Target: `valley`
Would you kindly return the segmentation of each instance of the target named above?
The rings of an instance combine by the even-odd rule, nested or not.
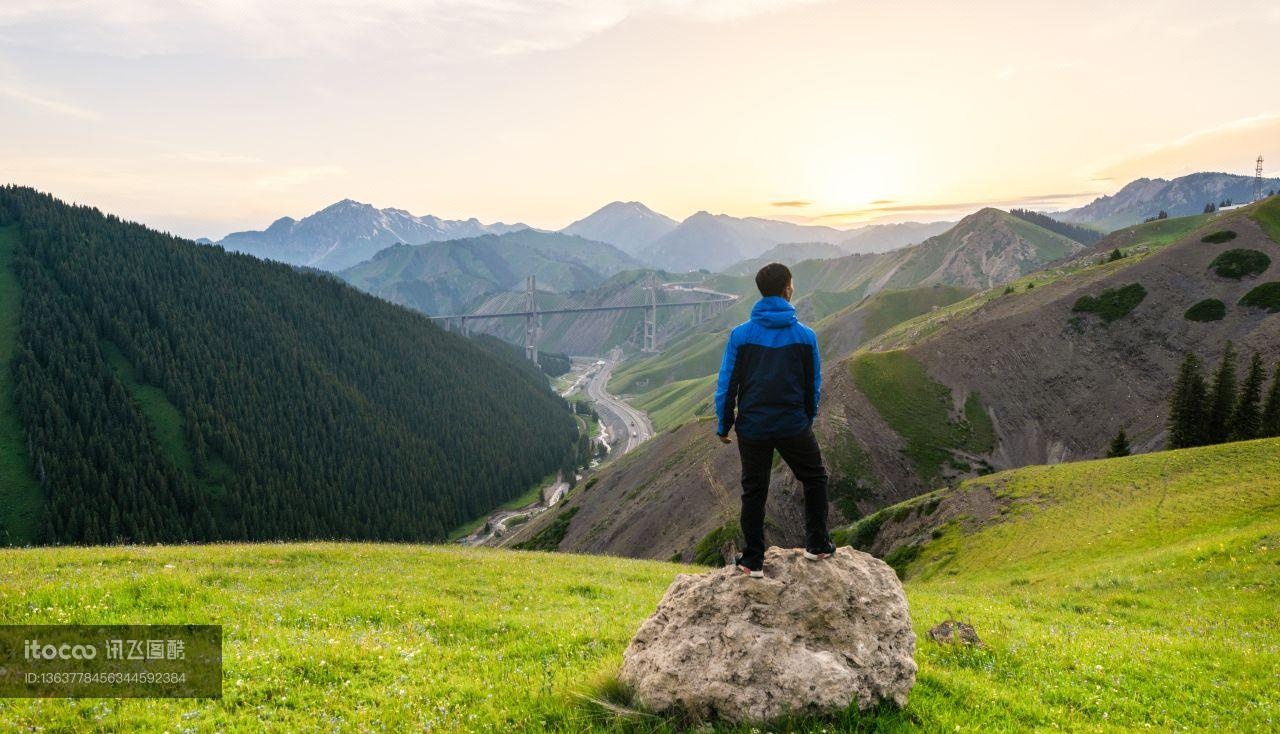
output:
[[[590,464],[594,469],[631,452],[653,436],[653,428],[646,414],[607,392],[606,386],[612,370],[621,356],[618,349],[601,359],[577,358],[569,377],[569,387],[561,392],[562,397],[570,398],[579,393],[585,396],[600,417],[601,434],[597,439],[608,452],[603,459]],[[512,529],[517,525],[522,525],[553,508],[568,494],[573,487],[561,474],[548,486],[541,488],[533,501],[499,509],[483,520],[474,531],[459,539],[459,543],[469,546],[506,545],[511,538]]]
[[[584,391],[607,425],[605,440],[610,444],[610,457],[625,455],[653,436],[653,428],[647,415],[608,392],[607,385],[620,358],[620,350],[614,349],[609,356],[596,362],[590,370]]]

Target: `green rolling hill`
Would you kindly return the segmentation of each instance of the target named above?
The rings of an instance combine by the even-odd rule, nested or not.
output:
[[[568,235],[523,229],[514,232],[416,245],[397,245],[381,250],[370,259],[338,272],[340,277],[360,289],[399,304],[433,315],[470,312],[471,307],[491,294],[523,288],[526,276],[535,275],[539,288],[555,292],[587,289],[598,285],[614,274],[639,265],[637,261],[611,245]]]

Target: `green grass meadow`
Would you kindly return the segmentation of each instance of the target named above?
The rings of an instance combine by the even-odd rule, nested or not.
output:
[[[701,571],[696,567],[624,559],[434,546],[308,543],[169,547],[11,549],[0,551],[0,620],[6,623],[127,622],[221,623],[225,638],[224,697],[220,700],[0,700],[0,729],[18,731],[677,731],[683,722],[613,711],[595,702],[619,695],[611,680],[630,637],[677,573]],[[1276,731],[1280,721],[1280,440],[1266,440],[1117,459],[1016,470],[969,481],[953,492],[989,487],[1009,508],[990,524],[969,527],[961,520],[942,525],[906,567],[906,587],[918,640],[919,676],[907,708],[778,723],[779,731]],[[950,616],[973,623],[985,643],[979,648],[945,648],[922,638],[929,626]],[[706,726],[697,731],[751,731],[750,727]]]

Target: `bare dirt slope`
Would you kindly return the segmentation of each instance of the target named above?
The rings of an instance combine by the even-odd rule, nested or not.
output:
[[[529,539],[553,524],[558,516],[571,512],[572,518],[558,548],[567,552],[608,554],[643,558],[692,560],[694,547],[715,530],[737,522],[740,504],[739,463],[737,446],[720,444],[710,421],[694,421],[657,436],[637,450],[606,466],[589,487],[584,484],[573,492],[558,511],[545,513],[522,527],[506,544],[513,545]],[[803,538],[802,499],[800,488],[784,464],[777,462],[767,509],[766,533],[771,544],[799,546]]]

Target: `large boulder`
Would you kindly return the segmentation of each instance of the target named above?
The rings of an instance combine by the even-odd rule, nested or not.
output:
[[[904,706],[916,676],[915,641],[903,588],[894,571],[880,559],[844,546],[826,560],[808,561],[800,550],[771,547],[766,554],[764,579],[751,579],[729,567],[697,575],[681,575],[671,584],[654,614],[645,621],[626,650],[619,678],[641,707],[658,712],[677,713],[694,720],[718,718],[733,722],[767,722],[785,715],[830,714],[845,711],[854,703],[864,711],[885,700]]]

